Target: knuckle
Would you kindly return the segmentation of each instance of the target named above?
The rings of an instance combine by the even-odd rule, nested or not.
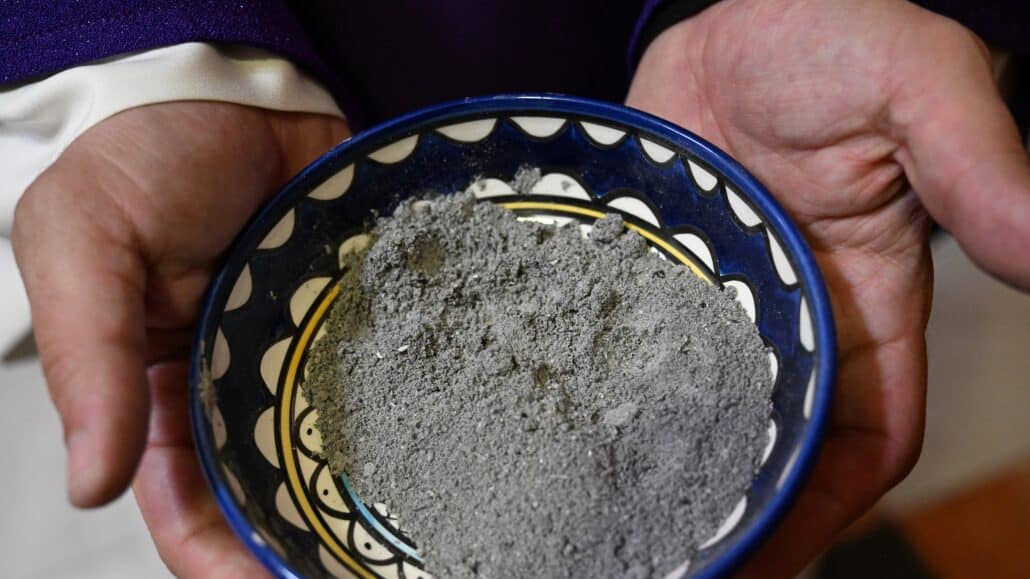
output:
[[[15,207],[13,218],[11,241],[16,252],[23,247],[27,237],[35,228],[33,224],[40,212],[40,194],[36,184],[32,184],[19,199]]]
[[[42,173],[25,191],[16,203],[13,216],[11,240],[16,252],[38,237],[47,224],[60,215],[67,199],[73,188],[66,184],[61,176],[60,158],[57,163]]]
[[[893,487],[906,478],[912,471],[916,465],[921,455],[923,444],[923,436],[922,423],[918,429],[914,429],[906,439],[900,443],[900,450],[894,474],[888,482],[888,489]]]
[[[921,455],[922,449],[922,436],[920,435],[919,437],[902,456],[898,480],[903,479],[908,476],[916,465]]]
[[[933,22],[929,28],[929,33],[941,49],[958,57],[967,56],[972,56],[986,63],[990,63],[990,52],[985,42],[973,31],[956,21],[948,18],[940,17],[934,17]]]
[[[41,357],[40,361],[47,384],[51,400],[58,413],[65,433],[69,433],[83,426],[83,418],[82,413],[78,411],[78,394],[73,387],[75,372],[68,356],[63,356],[53,348],[45,349],[41,344],[40,349]]]

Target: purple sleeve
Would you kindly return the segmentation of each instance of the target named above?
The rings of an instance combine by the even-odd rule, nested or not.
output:
[[[628,68],[631,78],[635,72],[636,65],[642,57],[644,51],[655,38],[664,31],[678,23],[693,17],[719,2],[721,0],[646,0],[641,9],[641,13],[633,29],[628,48],[627,59]]]
[[[638,45],[641,40],[641,35],[647,23],[650,19],[657,7],[666,0],[646,0],[635,24],[632,31],[626,54],[626,63],[630,78],[634,75],[637,64]]]
[[[322,62],[284,0],[149,0],[145,2],[125,0],[81,0],[74,2],[54,2],[50,0],[3,0],[0,24],[0,84],[12,83],[52,74],[73,66],[122,54],[192,41],[245,44],[265,49],[289,59],[323,81],[339,102],[343,99],[338,80]]]

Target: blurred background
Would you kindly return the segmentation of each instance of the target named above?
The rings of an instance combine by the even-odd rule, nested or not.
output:
[[[933,313],[928,327],[929,381],[926,436],[922,455],[913,472],[801,576],[805,579],[885,578],[889,579],[1030,578],[1030,297],[1005,286],[976,269],[946,232],[937,232],[932,245],[936,272]],[[105,508],[89,512],[74,511],[65,500],[63,450],[59,421],[48,399],[31,336],[0,337],[0,439],[8,443],[0,492],[0,578],[34,579],[65,578],[88,579],[170,577],[154,550],[130,494]],[[1002,86],[1024,130],[1030,117],[1030,66],[996,56]],[[0,248],[0,329],[20,325],[25,299],[10,257],[9,246]],[[1029,255],[1015,255],[1012,259],[1030,259]]]

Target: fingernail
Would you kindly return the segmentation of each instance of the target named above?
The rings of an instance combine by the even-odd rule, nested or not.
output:
[[[89,440],[86,432],[80,431],[71,434],[67,440],[68,462],[67,480],[69,501],[77,507],[84,507],[91,506],[92,499],[96,492],[98,482],[97,478],[99,474],[96,463],[89,448]]]

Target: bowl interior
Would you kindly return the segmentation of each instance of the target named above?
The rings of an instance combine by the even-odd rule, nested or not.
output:
[[[320,325],[336,293],[340,256],[360,245],[372,216],[387,213],[410,194],[462,191],[476,178],[487,179],[473,191],[482,202],[501,203],[529,219],[590,223],[607,212],[620,211],[662,257],[679,262],[712,283],[732,286],[768,346],[775,381],[774,404],[764,462],[751,487],[716,534],[681,568],[687,576],[718,576],[729,572],[767,535],[796,492],[814,458],[831,394],[834,345],[829,306],[819,274],[800,236],[766,192],[736,164],[699,138],[644,114],[620,107],[571,98],[523,96],[478,99],[426,109],[382,126],[345,142],[308,168],[262,211],[237,241],[209,293],[197,335],[192,374],[194,432],[205,473],[230,524],[260,559],[280,575],[427,578],[417,553],[384,505],[361,503],[343,477],[334,475],[319,456],[321,440],[302,392],[307,351],[320,336]],[[540,168],[544,176],[529,194],[518,195],[506,184],[524,164]]]

